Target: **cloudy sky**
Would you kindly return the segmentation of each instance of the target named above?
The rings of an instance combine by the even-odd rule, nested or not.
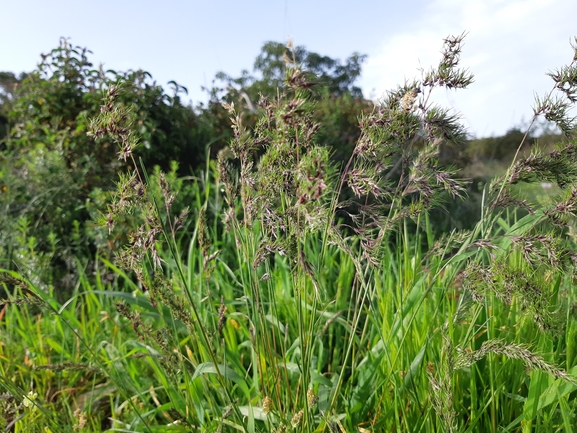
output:
[[[60,37],[70,38],[71,44],[87,47],[93,52],[92,60],[110,70],[146,69],[162,86],[172,79],[188,88],[193,103],[207,100],[200,86],[209,86],[216,72],[223,71],[235,77],[243,69],[252,70],[253,62],[265,41],[286,41],[290,35],[296,45],[304,45],[308,50],[343,60],[355,51],[369,55],[360,82],[366,96],[377,99],[389,89],[418,76],[420,67],[427,68],[438,62],[443,37],[467,32],[461,64],[473,72],[475,81],[468,90],[438,92],[435,101],[451,106],[461,113],[470,133],[478,137],[499,134],[529,121],[535,93],[542,95],[551,89],[552,81],[544,74],[570,62],[574,54],[569,43],[577,34],[577,0],[420,0],[416,1],[360,0],[346,2],[341,0],[166,0],[162,1],[138,0],[49,0],[1,0],[0,5],[0,70],[17,72],[33,70],[42,54],[57,46]]]

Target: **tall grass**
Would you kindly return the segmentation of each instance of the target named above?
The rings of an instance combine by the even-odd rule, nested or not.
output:
[[[343,168],[332,165],[329,150],[315,141],[314,78],[287,56],[286,93],[260,102],[261,118],[252,132],[243,127],[243,114],[228,106],[234,125],[234,140],[196,182],[195,202],[177,216],[171,212],[176,192],[163,174],[150,179],[131,154],[138,141],[130,108],[117,102],[122,87],[110,86],[101,115],[92,125],[94,135],[110,134],[120,144],[120,157],[133,163],[133,171],[121,177],[116,195],[102,218],[111,233],[127,216],[141,222],[113,263],[103,258],[95,275],[83,278],[70,299],[63,303],[22,275],[6,271],[2,273],[7,296],[1,314],[0,383],[7,392],[0,401],[5,429],[19,431],[122,431],[126,432],[183,431],[423,432],[574,431],[575,424],[577,377],[573,234],[577,192],[574,128],[566,114],[577,86],[576,61],[551,76],[566,99],[538,99],[535,114],[557,122],[567,137],[554,152],[520,158],[485,190],[482,217],[474,229],[435,239],[428,212],[441,204],[443,194],[465,200],[465,183],[437,160],[441,146],[464,144],[465,132],[454,113],[429,102],[436,88],[464,88],[474,80],[470,73],[458,67],[462,36],[446,38],[440,63],[418,79],[389,93],[370,115],[360,118],[362,133],[350,160]],[[541,206],[516,198],[515,183],[554,181],[563,193],[554,203]],[[178,234],[187,221],[194,221],[190,237]]]

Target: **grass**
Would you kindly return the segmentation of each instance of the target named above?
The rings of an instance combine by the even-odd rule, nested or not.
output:
[[[361,294],[351,293],[353,263],[338,250],[327,256],[318,281],[332,292],[325,294],[331,301],[316,311],[306,302],[299,311],[290,285],[291,273],[286,261],[278,260],[263,291],[262,312],[251,312],[250,299],[243,299],[243,284],[224,261],[218,261],[213,272],[214,292],[205,289],[198,297],[225,382],[248,430],[252,416],[256,431],[265,429],[266,424],[288,424],[303,407],[303,384],[301,335],[309,335],[309,384],[318,402],[310,410],[311,421],[320,428],[332,404],[337,415],[324,421],[342,425],[346,431],[356,431],[360,428],[372,431],[438,431],[439,424],[433,407],[428,375],[436,375],[443,361],[443,340],[447,331],[453,341],[464,341],[463,350],[477,351],[487,340],[499,338],[516,345],[528,342],[549,361],[564,362],[571,375],[577,373],[574,345],[577,323],[570,307],[576,300],[570,281],[559,282],[557,309],[563,305],[564,333],[555,337],[543,336],[517,303],[508,305],[489,298],[475,313],[475,321],[457,322],[452,330],[445,330],[446,319],[454,317],[464,290],[455,287],[458,267],[444,266],[438,258],[422,260],[418,245],[405,251],[391,248],[385,255],[383,268],[374,275],[375,284],[364,308],[353,308]],[[32,390],[38,394],[36,411],[20,407],[19,431],[34,431],[32,426],[42,423],[54,431],[67,431],[67,426],[79,425],[78,407],[87,421],[83,431],[100,431],[101,426],[133,431],[179,431],[178,425],[167,427],[191,410],[189,422],[204,423],[205,428],[238,424],[223,418],[227,403],[214,369],[196,338],[169,313],[151,307],[148,296],[127,290],[130,281],[120,278],[115,284],[89,286],[85,279],[66,306],[46,297],[53,310],[35,315],[34,308],[10,304],[3,317],[2,380],[16,396],[25,396]],[[517,432],[523,423],[532,423],[542,431],[572,431],[562,424],[574,426],[574,401],[570,398],[577,386],[536,371],[525,374],[523,360],[508,359],[502,355],[492,355],[455,373],[452,392],[456,410],[467,431],[491,431],[495,425]],[[140,307],[143,326],[150,326],[151,335],[164,329],[170,330],[170,349],[176,349],[175,366],[163,364],[162,339],[154,337],[156,348],[139,339],[130,322],[115,311],[114,304],[118,299]],[[221,296],[228,300],[225,322],[219,335],[218,310]],[[302,331],[299,326],[308,311],[312,332]],[[269,415],[262,410],[263,393],[273,401]],[[255,341],[258,331],[267,336]],[[351,351],[345,364],[348,347]]]
[[[574,141],[568,140],[551,153],[519,158],[484,191],[481,221],[470,231],[453,232],[437,239],[428,215],[442,193],[460,197],[465,187],[436,158],[442,140],[458,144],[466,138],[452,113],[427,102],[434,87],[467,87],[473,76],[457,67],[462,37],[447,37],[440,65],[417,80],[394,91],[369,115],[361,118],[362,135],[346,167],[332,167],[328,150],[316,144],[311,77],[289,62],[286,94],[273,101],[261,100],[262,117],[253,131],[244,130],[242,114],[228,107],[235,124],[233,142],[194,184],[195,196],[187,213],[171,214],[175,192],[163,174],[149,178],[131,155],[136,142],[130,110],[117,102],[119,88],[110,87],[101,115],[92,125],[94,135],[116,130],[122,158],[133,162],[133,171],[123,177],[102,221],[112,230],[129,216],[138,223],[129,242],[112,262],[101,256],[95,271],[83,276],[71,295],[63,301],[55,286],[45,290],[21,273],[5,270],[0,274],[5,292],[0,318],[0,405],[4,432],[188,432],[192,431],[301,432],[573,432],[576,422],[577,333],[574,250],[570,235],[574,226],[577,176]],[[555,179],[561,195],[549,202],[520,203],[518,186],[522,182],[536,184],[542,179]],[[559,119],[562,107],[545,98],[535,112],[557,119],[568,133],[568,123]],[[185,221],[193,221],[187,236],[178,234]],[[419,150],[412,147],[417,139],[425,143]]]

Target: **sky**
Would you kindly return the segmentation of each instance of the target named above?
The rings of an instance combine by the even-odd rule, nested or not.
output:
[[[545,74],[569,63],[574,56],[570,43],[577,35],[577,0],[357,0],[348,2],[341,0],[142,0],[49,0],[0,0],[0,71],[20,72],[34,70],[42,54],[58,46],[60,37],[70,38],[70,44],[86,47],[93,53],[90,58],[95,65],[102,63],[107,70],[145,69],[162,86],[173,80],[188,88],[191,101],[195,104],[208,99],[201,86],[209,87],[216,73],[222,71],[238,77],[243,69],[251,71],[255,59],[265,41],[286,42],[289,38],[313,52],[344,60],[354,52],[368,55],[359,83],[365,96],[378,101],[388,90],[420,76],[419,68],[427,69],[438,63],[444,37],[467,32],[460,64],[475,75],[475,82],[466,90],[437,90],[434,101],[461,114],[463,123],[472,136],[483,137],[504,134],[509,128],[526,126],[531,119],[535,96],[548,94],[554,82]]]

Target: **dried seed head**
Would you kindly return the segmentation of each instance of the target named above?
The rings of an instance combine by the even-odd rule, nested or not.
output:
[[[76,424],[74,426],[74,431],[79,431],[85,428],[86,425],[88,420],[87,419],[86,413],[84,412],[79,408],[74,411],[73,415],[76,420]]]
[[[307,401],[309,409],[311,409],[315,407],[319,399],[318,400],[318,396],[316,396],[313,390],[314,389],[308,389],[307,394]]]
[[[291,420],[291,424],[293,428],[295,428],[299,426],[302,420],[304,414],[304,410],[301,409],[300,411],[295,414]]]
[[[218,316],[219,318],[218,323],[218,327],[219,333],[222,332],[226,318],[227,307],[226,306],[224,300],[224,296],[221,296],[221,303],[218,312]]]
[[[269,414],[271,412],[273,403],[272,399],[271,399],[267,396],[263,398],[262,405],[262,409],[265,414]]]
[[[281,423],[280,423],[278,427],[273,431],[276,433],[286,433],[288,430],[287,426],[285,424]]]
[[[410,111],[414,108],[414,104],[416,100],[417,96],[420,91],[419,89],[414,88],[409,90],[404,94],[404,95],[401,100],[401,107],[406,111]]]

